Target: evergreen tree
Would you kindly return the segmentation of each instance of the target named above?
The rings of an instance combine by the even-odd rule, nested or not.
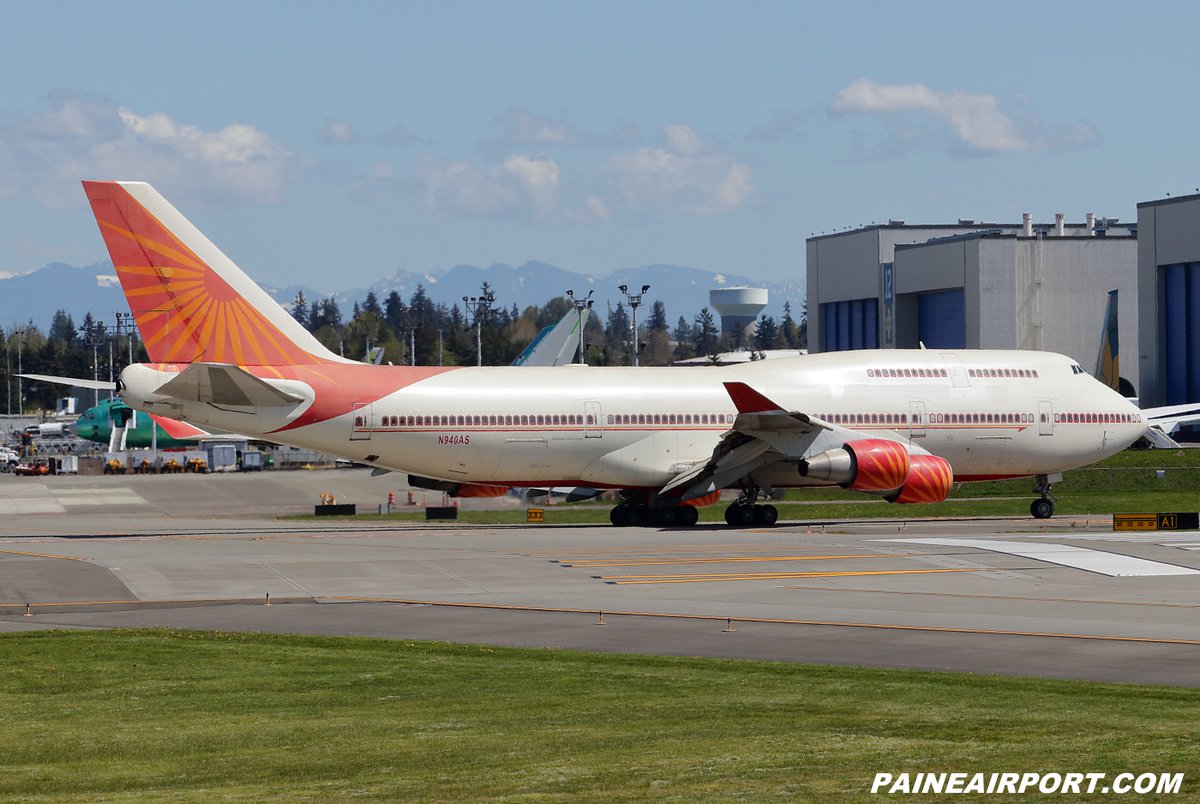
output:
[[[693,326],[681,315],[671,338],[675,341],[674,357],[675,361],[689,359],[695,357],[695,332]]]
[[[372,291],[369,291],[362,305],[362,310],[379,317],[383,317],[383,312],[378,301],[376,294]]]
[[[780,332],[782,340],[786,348],[791,349],[798,349],[799,328],[791,315],[790,301],[785,301],[783,318],[780,325]]]
[[[329,326],[335,329],[339,329],[342,325],[342,315],[339,306],[334,298],[331,296],[323,300],[321,307],[321,313],[324,325]]]
[[[664,303],[660,300],[656,300],[652,306],[650,315],[646,325],[647,330],[651,332],[659,332],[666,333],[668,329],[667,317]]]
[[[607,365],[619,365],[632,364],[632,352],[636,347],[631,330],[631,321],[626,312],[623,304],[619,303],[609,313],[604,342]]]
[[[439,324],[436,314],[436,310],[423,285],[419,284],[410,298],[410,327],[415,338],[416,360],[417,365],[438,365],[438,334]]]
[[[63,310],[59,308],[54,314],[49,333],[49,339],[62,342],[68,345],[74,344],[78,334],[75,328],[72,317]]]
[[[797,338],[797,349],[807,349],[808,345],[808,331],[807,308],[807,297],[805,297],[802,306],[801,320],[799,324]]]
[[[763,314],[757,323],[755,335],[753,342],[753,349],[759,352],[764,352],[771,349],[779,348],[780,330],[773,317]]]
[[[720,334],[714,317],[708,307],[704,307],[701,312],[695,318],[695,331],[694,342],[697,355],[714,355],[718,353],[720,348]]]
[[[307,300],[302,291],[298,291],[291,305],[290,311],[292,316],[299,324],[307,329],[309,328],[309,309]]]
[[[388,326],[397,337],[401,337],[408,331],[408,309],[398,292],[393,290],[386,296],[384,304],[384,318]]]

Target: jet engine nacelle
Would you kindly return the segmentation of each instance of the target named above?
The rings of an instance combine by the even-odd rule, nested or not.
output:
[[[798,466],[801,476],[833,482],[847,489],[881,495],[890,502],[907,503],[925,503],[940,502],[948,496],[953,479],[952,469],[947,461],[937,456],[911,454],[902,443],[881,439],[865,439],[846,443],[840,448],[828,450],[801,461]]]

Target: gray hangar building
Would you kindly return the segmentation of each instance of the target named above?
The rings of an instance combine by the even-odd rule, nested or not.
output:
[[[885,348],[959,348],[1048,350],[1070,355],[1090,371],[1097,360],[1109,291],[1118,290],[1121,374],[1141,391],[1139,372],[1139,339],[1147,336],[1138,323],[1138,233],[1143,213],[1139,206],[1139,226],[1088,215],[1085,223],[1068,224],[1060,213],[1053,224],[1035,224],[1028,213],[1021,224],[977,223],[968,219],[945,225],[909,225],[900,220],[807,239],[807,278],[810,351]],[[1200,240],[1193,238],[1194,249],[1186,259],[1200,260]],[[1200,295],[1200,263],[1196,263],[1194,277]],[[1175,263],[1185,259],[1182,253],[1170,256]]]
[[[1171,405],[1200,402],[1200,194],[1138,203],[1138,251],[1137,272],[1140,291],[1137,308],[1141,382],[1138,387],[1144,405]],[[1121,354],[1133,354],[1122,343]]]

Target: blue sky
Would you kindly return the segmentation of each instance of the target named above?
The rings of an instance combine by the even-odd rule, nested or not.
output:
[[[303,283],[323,291],[369,284],[399,267],[426,272],[462,263],[546,261],[581,273],[663,262],[774,280],[803,273],[806,236],[892,218],[929,223],[968,218],[1016,222],[1024,210],[1047,222],[1060,210],[1075,222],[1089,212],[1131,219],[1139,201],[1194,192],[1200,181],[1197,158],[1200,5],[1192,3],[714,3],[710,2],[408,3],[115,3],[9,4],[0,68],[0,271],[23,273],[53,260],[81,264],[106,257],[78,183],[83,178],[148,179],[252,276],[268,284]]]

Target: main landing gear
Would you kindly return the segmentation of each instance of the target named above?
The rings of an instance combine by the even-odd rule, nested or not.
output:
[[[778,511],[775,506],[768,504],[755,504],[761,491],[756,487],[746,487],[739,498],[726,509],[724,516],[726,523],[733,527],[770,526],[775,524],[778,519]]]
[[[610,510],[610,522],[615,526],[620,527],[642,525],[667,528],[674,527],[692,527],[698,522],[699,512],[695,506],[683,505],[665,505],[651,508],[627,498]]]
[[[1033,491],[1041,496],[1030,504],[1030,514],[1037,519],[1047,519],[1053,516],[1055,499],[1051,491],[1051,485],[1047,475],[1037,475],[1037,484]]]

